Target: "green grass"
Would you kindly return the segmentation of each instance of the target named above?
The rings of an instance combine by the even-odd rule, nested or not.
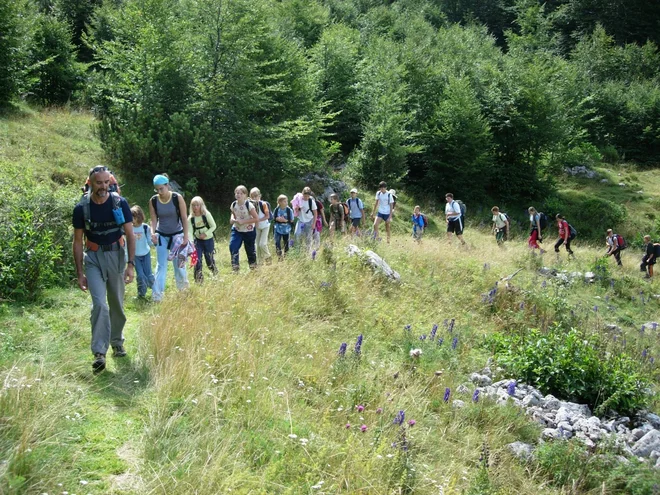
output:
[[[639,253],[632,248],[624,252],[624,269],[609,265],[610,277],[592,285],[564,286],[536,274],[540,265],[588,271],[603,249],[576,242],[577,260],[532,257],[521,240],[499,249],[491,235],[467,229],[468,250],[446,243],[441,222],[420,245],[409,238],[407,219],[414,205],[402,193],[392,243],[356,242],[381,254],[402,275],[402,284],[387,283],[345,252],[346,238],[324,246],[315,260],[294,250],[287,261],[232,275],[225,234],[217,243],[218,276],[178,294],[171,279],[165,301],[160,305],[137,303],[135,283],[127,287],[126,359],[110,359],[107,372],[93,376],[89,346],[89,296],[76,289],[48,291],[38,305],[1,304],[0,313],[0,493],[189,494],[270,493],[500,493],[535,494],[602,493],[585,483],[573,493],[569,485],[581,471],[572,472],[560,453],[548,452],[541,464],[522,464],[510,456],[505,444],[518,440],[535,443],[540,429],[515,407],[500,408],[486,399],[472,404],[468,374],[484,367],[491,356],[486,337],[495,332],[524,332],[531,328],[543,329],[573,312],[571,321],[586,332],[604,333],[608,322],[623,327],[627,353],[640,359],[643,348],[660,359],[658,331],[639,333],[641,324],[658,317],[660,301],[647,296],[660,293],[660,282],[642,280],[637,267]],[[76,121],[70,139],[94,142],[89,115],[23,110],[25,115],[0,122],[11,127],[11,148],[2,150],[2,159],[35,165],[52,130]],[[498,295],[494,305],[481,300],[499,279],[523,268]],[[608,468],[600,466],[605,493],[629,493],[633,490],[606,476]],[[647,362],[644,366],[655,387],[650,409],[660,411],[657,396],[660,368]],[[468,405],[456,410],[442,400],[446,388]],[[418,339],[437,323],[443,344]],[[649,479],[643,465],[625,473],[625,480]],[[416,426],[397,427],[391,422],[400,409]],[[358,334],[365,336],[360,358],[351,353]],[[98,148],[90,145],[89,160],[80,171],[102,157]],[[346,358],[336,356],[342,341],[349,345]],[[485,445],[489,449],[488,468],[479,460]],[[454,318],[456,323],[451,335],[442,322]],[[65,143],[50,152],[66,157]],[[422,348],[420,359],[409,357],[412,348]],[[129,184],[124,187],[129,197],[138,191]],[[456,391],[461,383],[469,386],[466,395]],[[621,339],[609,343],[613,351],[621,347]],[[455,351],[450,348],[453,337],[459,338]],[[16,147],[32,147],[21,156]]]

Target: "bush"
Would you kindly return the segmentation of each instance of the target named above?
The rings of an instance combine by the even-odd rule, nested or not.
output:
[[[614,410],[622,414],[631,414],[645,406],[649,399],[646,390],[650,385],[639,364],[625,355],[606,352],[603,342],[595,335],[587,335],[573,328],[567,331],[559,325],[548,328],[547,333],[534,329],[527,335],[507,335],[499,334],[494,337],[496,357],[499,363],[506,368],[518,379],[539,388],[543,393],[549,393],[566,400],[587,404],[598,413]]]
[[[0,181],[0,254],[0,300],[36,300],[43,289],[56,285],[63,285],[70,280],[73,274],[72,256],[70,254],[71,236],[69,228],[71,220],[72,210],[77,194],[75,187],[58,189],[59,193],[54,193],[49,186],[35,183],[16,171],[9,170]]]

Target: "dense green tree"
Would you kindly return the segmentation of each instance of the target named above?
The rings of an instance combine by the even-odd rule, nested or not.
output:
[[[29,42],[28,20],[26,14],[30,11],[23,1],[1,1],[0,6],[0,107],[4,106],[15,97],[23,84],[27,63],[27,49]]]

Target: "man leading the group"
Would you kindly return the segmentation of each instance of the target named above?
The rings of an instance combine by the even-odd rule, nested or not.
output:
[[[463,222],[461,209],[459,203],[454,200],[452,192],[445,195],[446,203],[445,211],[447,226],[447,234],[449,242],[452,243],[452,233],[455,234],[464,247],[467,244],[463,238]]]
[[[91,323],[92,334],[91,341],[91,349],[94,356],[92,367],[95,374],[105,369],[107,349],[112,345],[114,357],[127,356],[123,346],[123,330],[126,320],[123,305],[125,289],[125,283],[131,283],[134,277],[135,242],[132,223],[132,216],[128,202],[117,193],[109,191],[111,174],[105,166],[97,166],[89,172],[90,190],[75,207],[73,213],[73,225],[74,229],[73,252],[78,284],[81,290],[89,292],[92,298]],[[128,261],[126,261],[126,248],[128,252]]]

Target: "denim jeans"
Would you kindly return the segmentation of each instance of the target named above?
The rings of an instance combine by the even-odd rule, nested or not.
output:
[[[244,244],[247,257],[250,268],[254,268],[256,265],[256,251],[255,247],[256,237],[256,231],[254,230],[247,232],[242,232],[232,229],[229,247],[231,258],[232,269],[235,271],[239,271],[239,253],[240,247]]]
[[[145,297],[148,288],[153,288],[155,278],[152,272],[151,259],[150,252],[143,256],[135,256],[135,265],[138,297]]]
[[[274,238],[276,250],[278,257],[282,258],[283,252],[284,250],[284,254],[288,253],[289,249],[289,240],[290,234],[281,234],[276,231],[274,233]],[[283,246],[280,244],[283,243]]]
[[[195,266],[194,273],[195,280],[199,282],[203,281],[203,263],[202,254],[206,262],[207,266],[213,274],[217,273],[214,257],[215,250],[214,243],[214,238],[208,239],[195,239],[195,245],[197,253],[197,262]]]
[[[152,290],[152,300],[157,301],[162,300],[166,285],[168,258],[169,250],[167,246],[171,244],[170,239],[175,236],[167,236],[158,234],[159,239],[156,246],[157,262],[155,280]],[[182,290],[188,287],[187,273],[185,265],[180,269],[176,257],[172,262],[177,289]]]

